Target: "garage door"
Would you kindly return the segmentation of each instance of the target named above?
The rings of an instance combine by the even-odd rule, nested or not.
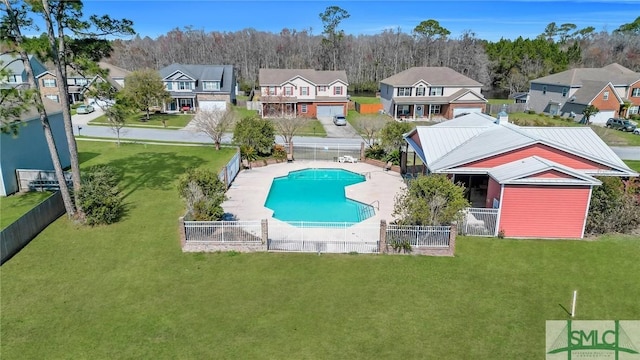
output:
[[[482,108],[454,108],[453,111],[453,116],[455,117],[459,115],[467,114],[472,113],[482,113]]]
[[[344,107],[341,105],[327,105],[321,106],[323,105],[318,105],[317,107],[317,111],[316,115],[318,118],[322,117],[327,118],[331,118],[335,115],[344,115]]]
[[[615,111],[601,111],[596,114],[591,116],[590,118],[590,122],[595,125],[605,126],[608,119],[614,117],[615,117]]]
[[[205,101],[199,101],[199,105],[201,110],[222,110],[222,111],[226,110],[226,102],[224,101],[216,101],[209,100]]]

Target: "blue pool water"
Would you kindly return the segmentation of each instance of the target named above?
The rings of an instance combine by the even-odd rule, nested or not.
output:
[[[274,210],[273,217],[286,222],[302,221],[321,222],[359,222],[374,215],[373,207],[356,201],[345,198],[345,186],[363,182],[367,179],[362,175],[341,169],[307,169],[291,172],[287,176],[274,179],[264,207]]]

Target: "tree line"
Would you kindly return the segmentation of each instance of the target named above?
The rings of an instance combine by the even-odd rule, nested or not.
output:
[[[489,41],[478,38],[474,32],[467,31],[457,38],[450,37],[450,31],[432,19],[422,21],[409,33],[396,29],[388,29],[373,35],[349,35],[340,30],[341,22],[348,21],[349,13],[333,5],[319,15],[324,25],[321,33],[314,33],[312,28],[299,30],[284,28],[278,33],[262,31],[251,28],[231,32],[219,31],[207,32],[189,27],[177,28],[155,38],[137,36],[131,40],[116,40],[112,42],[113,51],[109,61],[128,70],[145,68],[159,69],[172,63],[213,64],[232,64],[237,70],[242,89],[249,90],[257,85],[259,68],[310,68],[322,70],[342,69],[346,71],[352,92],[372,92],[378,90],[378,81],[414,66],[442,66],[449,67],[485,85],[485,89],[507,94],[528,90],[528,80],[575,67],[599,67],[615,62],[636,71],[640,69],[640,17],[631,23],[623,24],[614,31],[597,31],[592,27],[579,29],[573,24],[549,24],[535,39],[521,38]]]

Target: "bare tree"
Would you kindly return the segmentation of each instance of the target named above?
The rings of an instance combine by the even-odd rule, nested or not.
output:
[[[361,117],[356,120],[354,126],[367,145],[370,147],[376,144],[380,136],[380,131],[385,125],[388,121],[385,116],[379,115]]]
[[[104,111],[108,121],[109,126],[114,133],[116,134],[117,138],[117,145],[120,146],[120,138],[124,128],[126,124],[125,120],[127,116],[132,111],[120,104],[116,104],[105,108]]]
[[[276,133],[282,136],[284,140],[288,145],[289,149],[289,154],[293,157],[293,137],[299,134],[300,130],[307,126],[310,121],[308,118],[300,117],[280,117],[272,120],[276,129]]]
[[[219,150],[222,139],[225,132],[230,131],[232,126],[235,121],[235,113],[230,109],[223,110],[213,109],[201,109],[194,117],[190,124],[197,131],[206,134],[214,142],[216,150]]]

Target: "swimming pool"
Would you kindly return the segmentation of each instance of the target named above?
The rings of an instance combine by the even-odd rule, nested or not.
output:
[[[342,169],[307,169],[291,172],[286,176],[274,179],[264,206],[274,211],[273,218],[288,222],[302,221],[313,222],[360,222],[374,215],[374,211],[372,206],[345,198],[345,187],[365,181],[365,176]]]

